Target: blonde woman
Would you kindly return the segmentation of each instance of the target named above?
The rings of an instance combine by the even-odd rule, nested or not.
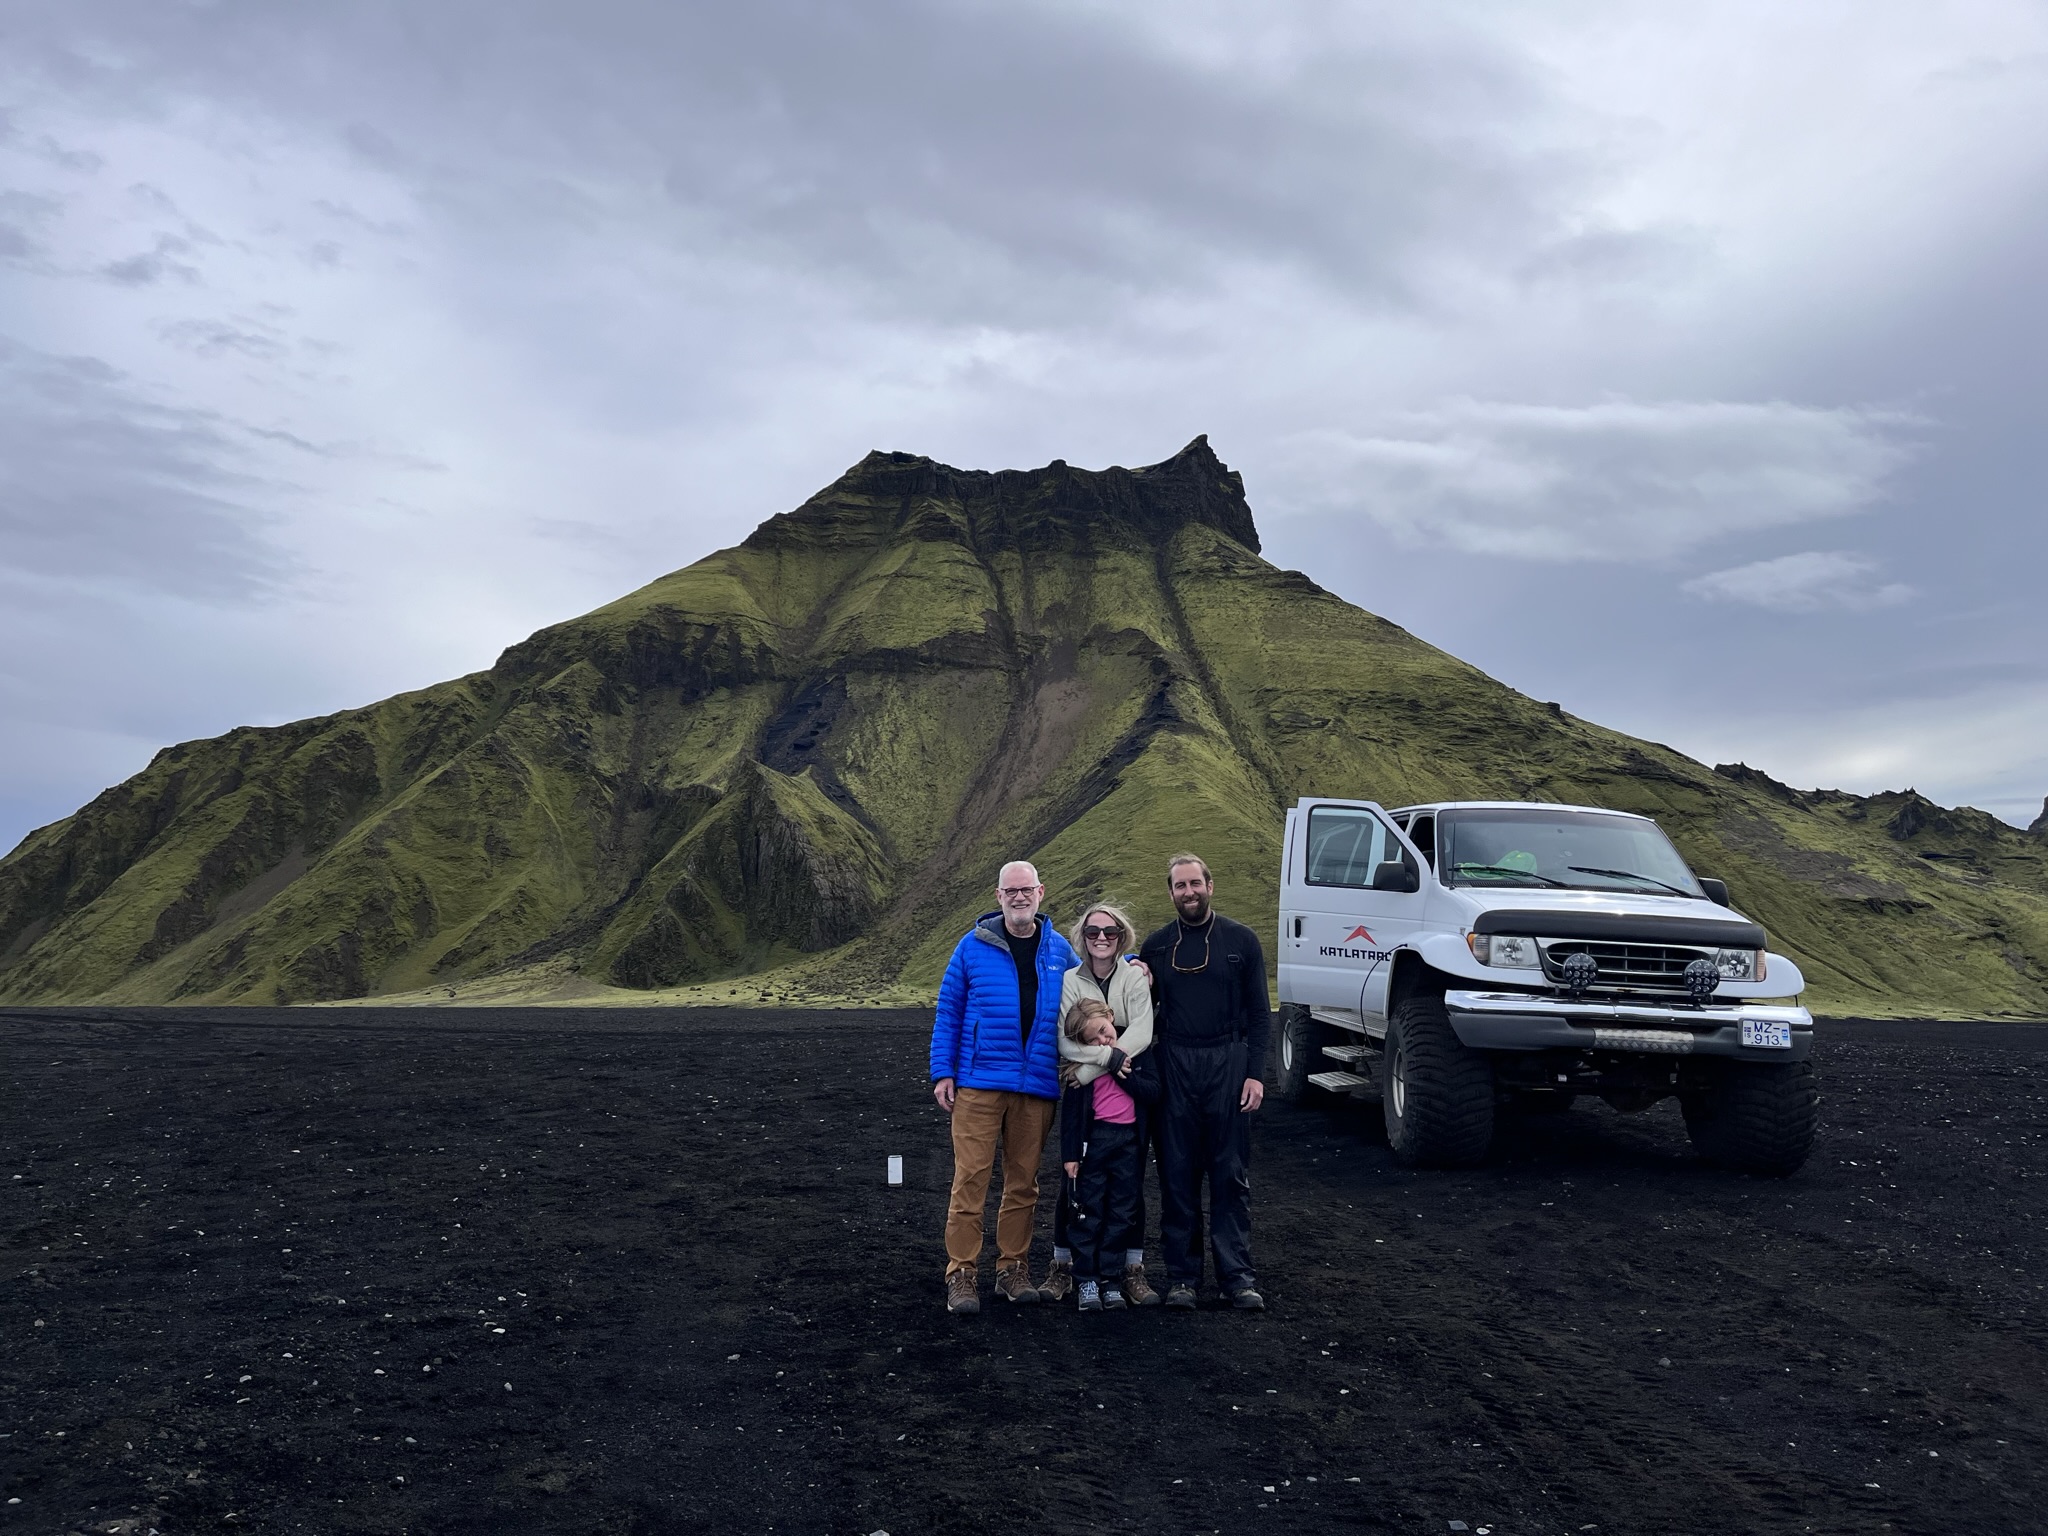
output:
[[[1135,951],[1139,937],[1129,917],[1116,905],[1101,901],[1085,907],[1068,937],[1082,960],[1063,975],[1059,1017],[1066,1018],[1077,1001],[1093,998],[1109,1005],[1118,1035],[1117,1045],[1083,1045],[1060,1034],[1062,1086],[1083,1086],[1149,1048],[1153,1039],[1153,1011],[1149,973],[1124,958]],[[1055,1214],[1053,1264],[1039,1292],[1046,1301],[1063,1301],[1073,1290],[1072,1256],[1067,1231],[1069,1192],[1064,1186]],[[1123,1292],[1132,1306],[1156,1306],[1162,1298],[1147,1284],[1143,1245],[1146,1215],[1141,1186],[1132,1245],[1125,1253]],[[1139,1165],[1142,1170],[1150,1133],[1142,1114],[1139,1129]]]

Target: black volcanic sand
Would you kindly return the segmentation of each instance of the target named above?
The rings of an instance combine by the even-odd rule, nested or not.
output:
[[[2043,1269],[2048,1027],[1824,1025],[1824,1133],[1803,1174],[1761,1182],[1700,1167],[1670,1106],[1627,1119],[1597,1105],[1520,1123],[1481,1171],[1414,1174],[1393,1167],[1373,1107],[1270,1108],[1257,1129],[1255,1234],[1270,1311],[1090,1315],[1003,1306],[955,1321],[939,1305],[946,1138],[924,1087],[925,1018],[879,1013],[268,1010],[0,1013],[6,1264],[0,1299],[0,1530],[446,1532],[1302,1531],[1531,1532],[2039,1532],[2048,1528],[2048,1269]],[[906,1156],[907,1187],[884,1186],[888,1153]]]

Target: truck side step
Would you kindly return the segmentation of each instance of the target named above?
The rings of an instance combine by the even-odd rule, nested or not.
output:
[[[1344,1045],[1326,1045],[1322,1047],[1322,1055],[1334,1061],[1350,1064],[1354,1064],[1369,1054],[1370,1048],[1360,1044],[1348,1044]]]
[[[1331,1091],[1348,1094],[1374,1089],[1374,1079],[1351,1071],[1333,1070],[1308,1075],[1307,1081],[1315,1086]]]

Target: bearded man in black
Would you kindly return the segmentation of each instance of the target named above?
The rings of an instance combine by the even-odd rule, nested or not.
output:
[[[1169,864],[1168,879],[1177,918],[1148,937],[1140,951],[1156,990],[1155,1035],[1162,1094],[1158,1131],[1162,1200],[1161,1234],[1169,1281],[1168,1308],[1193,1309],[1203,1268],[1201,1186],[1206,1177],[1209,1189],[1209,1244],[1216,1275],[1226,1299],[1239,1310],[1262,1310],[1249,1247],[1249,1116],[1263,1100],[1262,1074],[1271,1027],[1264,953],[1252,929],[1212,911],[1213,882],[1203,859],[1179,854]]]

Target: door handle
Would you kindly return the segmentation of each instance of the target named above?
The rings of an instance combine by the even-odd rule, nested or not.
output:
[[[1298,916],[1293,919],[1293,936],[1296,940],[1302,937],[1302,933],[1303,921],[1302,917]]]

